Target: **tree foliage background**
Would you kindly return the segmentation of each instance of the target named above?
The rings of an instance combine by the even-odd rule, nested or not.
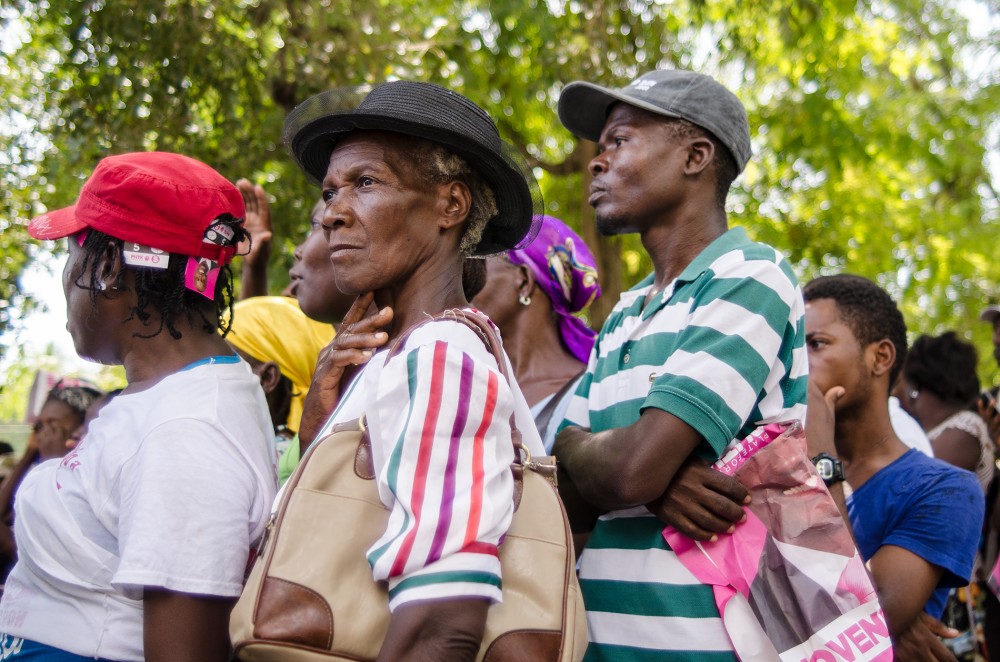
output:
[[[577,78],[617,85],[654,66],[691,68],[713,74],[737,92],[749,110],[756,155],[729,201],[731,221],[787,252],[802,279],[845,270],[873,277],[901,301],[911,330],[933,332],[956,327],[988,348],[988,329],[974,320],[979,307],[1000,295],[1000,264],[994,259],[1000,198],[987,166],[987,150],[996,149],[1000,92],[997,58],[999,0],[964,0],[964,12],[950,0],[770,0],[593,0],[585,2],[558,0],[124,0],[0,0],[0,331],[9,326],[29,303],[18,294],[17,277],[37,248],[24,233],[24,223],[45,209],[70,204],[97,160],[110,153],[147,149],[179,151],[205,161],[233,180],[244,175],[263,184],[272,195],[278,247],[273,256],[272,289],[281,289],[293,246],[306,229],[308,212],[317,196],[284,153],[280,138],[284,115],[307,96],[334,86],[373,84],[394,77],[432,81],[454,88],[484,106],[537,168],[549,211],[572,224],[597,248],[606,295],[591,316],[599,324],[622,290],[651,268],[636,238],[598,239],[586,199],[586,166],[595,146],[578,142],[559,124],[554,110],[562,85]],[[982,351],[984,376],[993,377],[989,352]],[[970,27],[969,13],[983,19]]]

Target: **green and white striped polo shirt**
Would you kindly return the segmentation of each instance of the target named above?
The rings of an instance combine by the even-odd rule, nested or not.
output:
[[[590,358],[588,369],[568,409],[564,425],[579,425],[595,432],[634,424],[645,407],[657,407],[682,419],[705,437],[695,453],[714,461],[733,440],[744,437],[760,424],[804,417],[807,389],[807,359],[804,343],[804,305],[796,277],[780,253],[766,245],[750,242],[742,228],[733,228],[713,242],[665,290],[642,307],[654,276],[624,294],[604,325]],[[585,660],[710,662],[735,660],[709,585],[702,585],[681,565],[661,535],[663,527],[644,507],[606,514],[599,521],[581,558],[580,575],[592,641]]]

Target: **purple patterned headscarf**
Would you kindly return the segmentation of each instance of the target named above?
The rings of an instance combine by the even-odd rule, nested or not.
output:
[[[546,294],[559,318],[559,331],[564,344],[577,359],[586,364],[597,334],[573,314],[584,309],[601,294],[595,259],[583,239],[559,219],[549,216],[542,216],[540,229],[536,238],[526,247],[520,250],[511,250],[506,254],[512,263],[528,267],[534,274],[536,283]]]

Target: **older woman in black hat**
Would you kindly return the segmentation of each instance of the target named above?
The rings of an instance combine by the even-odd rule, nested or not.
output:
[[[300,166],[321,185],[326,206],[322,221],[339,290],[359,297],[316,373],[299,433],[304,446],[337,424],[366,415],[380,497],[391,513],[387,530],[367,552],[374,580],[387,582],[392,620],[379,660],[473,660],[479,647],[488,605],[500,599],[500,567],[497,548],[511,521],[513,484],[509,466],[513,458],[510,423],[512,413],[530,452],[544,454],[527,404],[515,382],[507,385],[483,339],[466,325],[444,318],[421,323],[450,309],[469,309],[462,285],[463,257],[493,254],[527,244],[536,234],[534,180],[507,150],[489,116],[464,97],[434,85],[401,81],[378,85],[354,112],[330,114],[323,94],[294,110],[286,125],[286,140]],[[350,383],[342,381],[344,365],[365,364]],[[413,329],[387,359],[382,349]]]

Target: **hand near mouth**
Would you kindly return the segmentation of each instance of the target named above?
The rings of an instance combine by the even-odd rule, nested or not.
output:
[[[378,310],[374,305],[374,293],[369,292],[359,296],[346,314],[334,340],[320,352],[312,382],[304,403],[304,409],[299,430],[300,447],[303,453],[315,438],[327,418],[337,405],[342,388],[353,377],[357,367],[367,362],[375,352],[388,342],[388,335],[384,330],[393,320],[393,310],[388,307]]]

